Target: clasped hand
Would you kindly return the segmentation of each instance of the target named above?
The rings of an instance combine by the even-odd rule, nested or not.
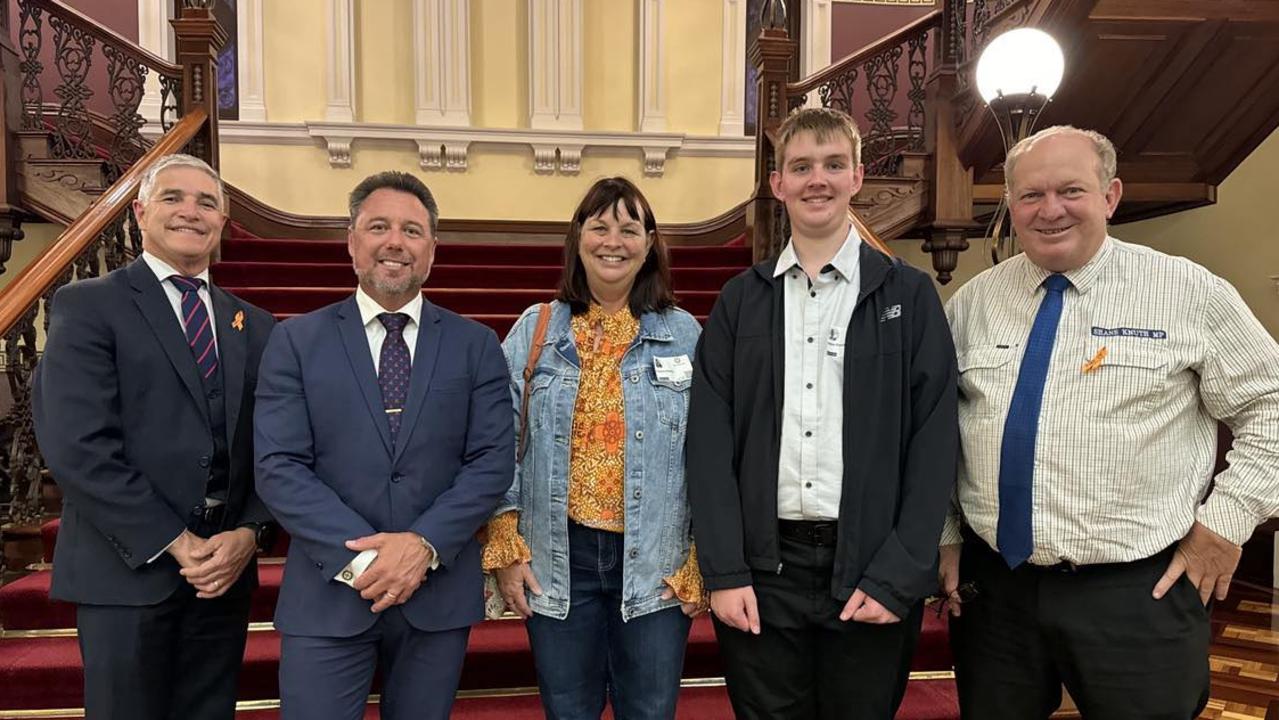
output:
[[[374,549],[377,553],[376,559],[352,584],[364,599],[374,601],[370,611],[379,613],[393,606],[405,603],[421,585],[432,560],[432,553],[420,536],[412,532],[380,533],[347,541],[345,545],[348,549],[358,552]]]
[[[256,535],[250,528],[238,528],[216,534],[206,540],[188,531],[184,531],[169,547],[168,552],[179,562],[181,575],[197,590],[196,598],[209,599],[221,596],[235,583],[256,552]]]

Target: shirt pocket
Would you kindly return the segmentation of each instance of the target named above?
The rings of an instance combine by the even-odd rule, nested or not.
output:
[[[1144,418],[1154,408],[1157,397],[1163,390],[1168,376],[1169,354],[1165,348],[1146,347],[1133,343],[1111,343],[1095,342],[1089,344],[1086,356],[1080,360],[1084,398],[1090,415],[1095,418],[1127,420]],[[1094,369],[1085,372],[1084,368],[1096,361],[1104,347],[1105,355]]]
[[[1015,345],[981,345],[967,348],[957,354],[959,377],[960,413],[962,417],[971,418],[994,417],[1007,410],[1016,381],[1012,360],[1021,349]]]

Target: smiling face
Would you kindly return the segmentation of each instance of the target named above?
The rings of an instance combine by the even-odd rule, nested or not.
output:
[[[1010,215],[1022,249],[1034,264],[1052,272],[1065,272],[1084,266],[1101,247],[1107,234],[1107,221],[1113,215],[1122,194],[1122,184],[1116,177],[1103,185],[1100,175],[1100,160],[1090,140],[1080,135],[1061,134],[1043,138],[1037,142],[1017,160],[1009,185]]]
[[[852,148],[848,139],[834,133],[821,140],[812,131],[802,131],[793,136],[785,148],[784,162],[770,175],[770,183],[774,196],[785,203],[794,236],[809,239],[823,239],[846,234],[848,225],[848,211],[850,200],[861,188],[864,168],[854,162]]]
[[[409,193],[383,187],[371,193],[363,202],[348,235],[348,250],[361,287],[371,297],[387,310],[398,310],[418,293],[429,275],[434,255],[435,241],[430,229],[431,215],[418,198]]]
[[[218,244],[225,220],[217,182],[202,170],[187,166],[174,166],[160,171],[155,177],[150,196],[143,202],[135,199],[133,206],[142,238],[143,248],[183,274],[196,275],[208,267],[212,255]]]
[[[597,298],[627,297],[652,245],[652,238],[645,229],[643,217],[634,218],[620,200],[614,206],[587,218],[581,228],[578,255],[592,294]]]

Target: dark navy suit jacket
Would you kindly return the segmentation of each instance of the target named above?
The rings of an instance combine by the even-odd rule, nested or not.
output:
[[[55,552],[51,596],[78,603],[140,606],[160,603],[183,583],[176,561],[166,554],[147,564],[186,528],[193,507],[203,505],[213,447],[208,402],[180,322],[155,273],[141,258],[103,277],[67,284],[55,296],[45,351],[34,377],[33,413],[39,447],[63,494],[62,520]],[[229,473],[227,530],[243,522],[270,522],[270,515],[254,493],[252,441],[253,389],[259,357],[275,322],[271,315],[210,284],[219,357],[224,386]],[[248,592],[257,582],[252,564],[228,593]]]
[[[349,637],[369,629],[377,618],[356,590],[333,579],[356,555],[343,542],[378,532],[416,531],[435,547],[441,564],[401,608],[409,623],[419,630],[436,631],[469,626],[483,618],[483,588],[479,545],[474,537],[512,482],[514,469],[513,418],[505,360],[493,330],[424,301],[412,367],[409,393],[396,443],[392,442],[367,338],[354,296],[341,302],[280,323],[272,335],[263,356],[258,385],[255,430],[259,494],[292,539],[274,623],[282,632],[304,636]]]

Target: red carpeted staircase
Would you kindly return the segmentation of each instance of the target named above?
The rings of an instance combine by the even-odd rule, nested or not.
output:
[[[82,671],[74,626],[74,607],[48,599],[50,570],[37,570],[0,588],[0,688],[0,718],[75,717],[82,706]],[[484,322],[502,336],[526,306],[549,299],[560,274],[562,247],[541,245],[441,244],[425,292],[431,301]],[[215,283],[285,318],[342,299],[356,286],[345,242],[259,239],[235,234],[223,244],[222,261],[212,269]],[[521,620],[487,621],[473,629],[453,717],[475,720],[519,720],[542,717],[526,635]],[[241,718],[277,718],[279,638],[270,623],[282,575],[282,558],[267,558],[260,567],[261,585],[253,600],[249,638],[240,679]],[[947,720],[958,717],[944,620],[928,612],[915,661],[916,672],[898,717],[904,720]],[[723,283],[750,263],[750,250],[742,247],[672,247],[673,283],[682,306],[703,321]],[[733,717],[720,679],[723,674],[710,621],[704,616],[694,623],[686,656],[679,714],[681,720],[714,720]],[[46,563],[51,559],[58,523],[51,520],[42,530]],[[366,717],[378,718],[376,702],[371,702]],[[69,714],[48,714],[51,709],[69,709]]]

